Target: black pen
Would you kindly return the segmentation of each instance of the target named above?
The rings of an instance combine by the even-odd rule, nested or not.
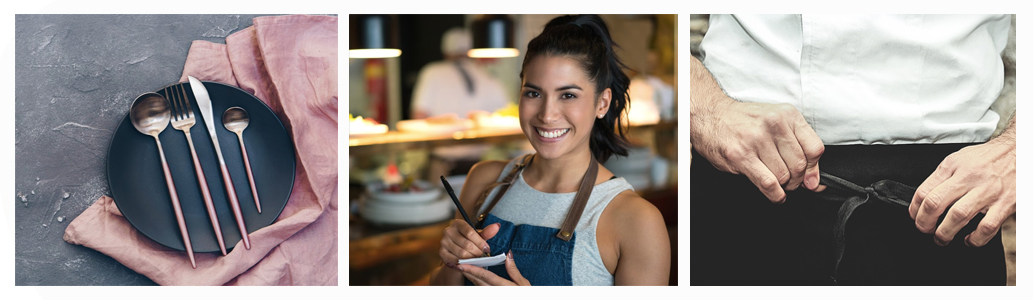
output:
[[[476,229],[476,227],[467,214],[463,207],[461,203],[455,194],[453,189],[447,181],[444,176],[440,177],[442,183],[446,190],[449,195],[466,222],[473,228]],[[488,253],[484,253],[485,258],[491,255]]]
[[[461,214],[465,220],[472,228],[476,228],[474,224],[468,216],[467,212],[463,208],[461,203],[455,194],[453,189],[447,181],[444,176],[440,177],[442,183],[458,210]]]

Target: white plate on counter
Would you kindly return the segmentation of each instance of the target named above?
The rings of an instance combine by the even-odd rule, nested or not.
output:
[[[417,180],[412,183],[421,189],[421,191],[415,192],[390,192],[385,190],[386,186],[383,182],[375,182],[367,184],[367,190],[371,199],[390,202],[405,203],[413,203],[428,202],[437,199],[443,194],[441,188],[426,181],[422,180]]]
[[[449,197],[446,196],[429,202],[421,203],[402,203],[382,201],[371,199],[365,199],[361,202],[359,210],[364,219],[372,223],[384,225],[413,225],[433,223],[449,219],[454,215],[454,205]]]

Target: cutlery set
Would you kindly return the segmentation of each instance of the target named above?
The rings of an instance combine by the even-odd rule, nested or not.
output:
[[[134,127],[141,133],[154,137],[156,142],[177,223],[192,267],[196,268],[193,250],[176,189],[158,136],[170,123],[175,130],[182,131],[187,141],[200,190],[222,255],[227,255],[226,247],[207,181],[196,153],[190,130],[196,123],[195,115],[185,88],[181,84],[166,87],[164,91],[168,98],[156,93],[146,93],[137,97],[130,109],[130,119]],[[250,241],[233,184],[219,145],[211,101],[207,90],[201,82],[192,76],[188,76],[191,89],[213,144],[229,203],[242,238],[245,249],[250,249]],[[222,121],[227,130],[237,134],[252,193],[258,212],[261,213],[261,207],[243,139],[242,133],[248,123],[247,111],[239,107],[230,107],[223,115]]]

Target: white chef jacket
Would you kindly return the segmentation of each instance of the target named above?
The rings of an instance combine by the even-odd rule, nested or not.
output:
[[[735,15],[711,15],[708,31],[701,44],[704,64],[729,97],[745,102],[790,103],[799,110],[825,144],[893,144],[983,142],[994,132],[1000,116],[989,108],[1003,88],[1004,67],[1000,55],[1007,43],[1010,27],[1010,15]]]
[[[471,94],[467,89],[466,82],[455,63],[448,61],[441,61],[427,64],[420,72],[414,89],[411,107],[413,111],[423,110],[430,116],[435,116],[447,113],[454,113],[460,118],[466,118],[468,112],[475,110],[493,112],[506,106],[508,101],[504,88],[500,82],[485,71],[469,62],[459,62],[472,82],[473,91]]]

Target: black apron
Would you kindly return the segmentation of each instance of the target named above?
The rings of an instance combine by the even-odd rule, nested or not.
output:
[[[1004,253],[999,232],[985,247],[967,247],[963,237],[973,230],[981,215],[963,229],[947,247],[934,245],[932,235],[922,233],[916,229],[907,207],[916,188],[926,179],[946,156],[972,144],[923,144],[919,145],[859,145],[827,146],[821,159],[822,183],[830,186],[823,193],[814,193],[802,187],[788,192],[785,204],[772,204],[745,176],[720,172],[694,150],[690,174],[690,193],[691,285],[1003,285],[1007,282]]]

